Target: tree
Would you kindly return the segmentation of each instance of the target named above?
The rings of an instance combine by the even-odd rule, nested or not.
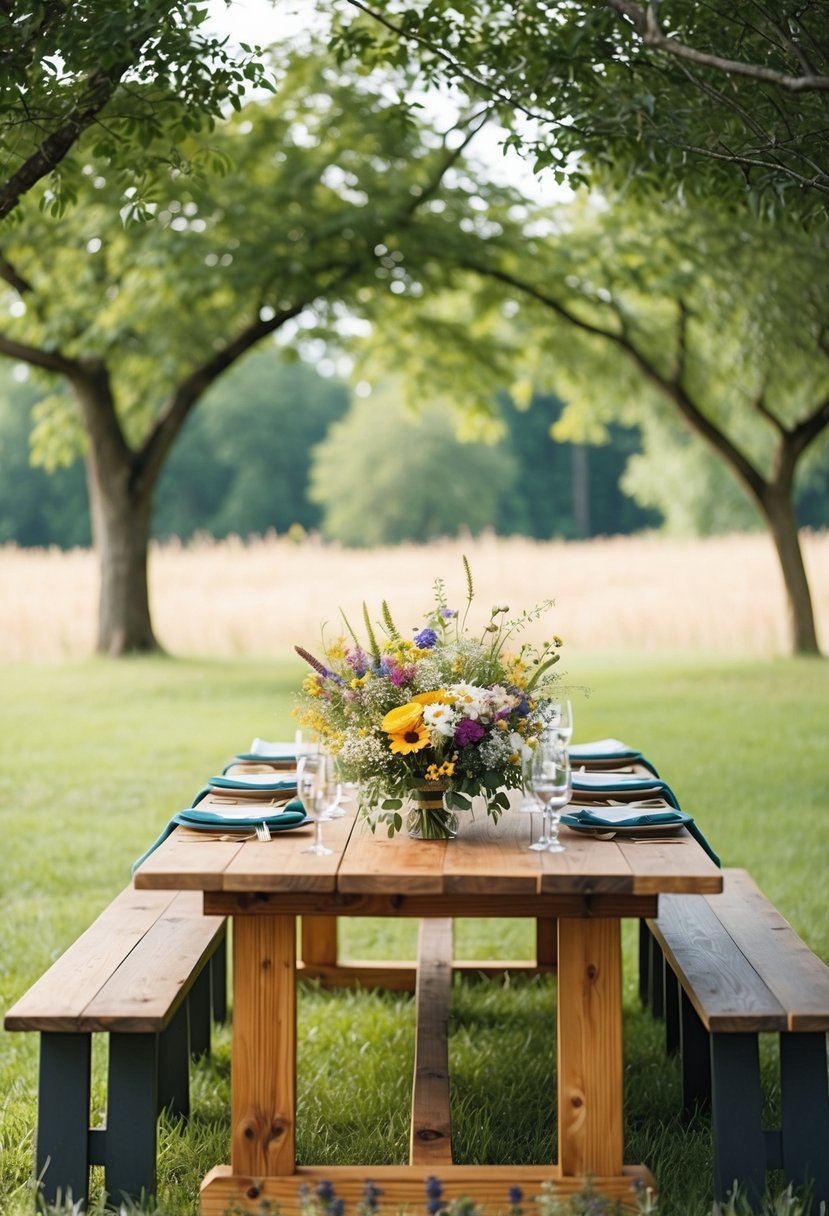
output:
[[[550,167],[558,179],[624,187],[631,193],[726,199],[771,211],[798,209],[805,219],[826,218],[829,189],[829,0],[786,0],[770,5],[757,0],[734,0],[726,6],[675,0],[668,6],[653,0],[578,0],[566,4],[537,0],[435,0],[417,6],[409,0],[349,0],[354,17],[341,20],[334,42],[340,56],[358,55],[368,64],[396,65],[416,57],[427,81],[448,80],[473,97],[491,99],[510,134],[507,142],[527,148],[538,167]]]
[[[117,214],[122,187],[88,149],[81,202],[59,222],[28,202],[4,240],[10,317],[0,332],[0,353],[49,374],[59,389],[42,404],[36,449],[44,461],[84,451],[93,533],[102,573],[97,649],[111,654],[156,649],[147,592],[147,547],[155,487],[174,442],[207,388],[257,344],[293,325],[293,341],[335,331],[344,318],[362,313],[387,323],[390,299],[447,280],[450,246],[469,252],[483,241],[485,203],[471,207],[483,189],[460,171],[463,146],[471,131],[454,131],[451,148],[439,133],[416,127],[392,101],[325,69],[312,56],[279,66],[279,101],[252,105],[213,137],[212,144],[234,172],[209,183],[174,169],[155,186],[155,223],[123,227]],[[388,250],[390,234],[405,231],[409,261]],[[193,157],[206,146],[194,137]]]
[[[263,534],[272,529],[284,533],[296,524],[305,530],[319,527],[321,512],[308,498],[312,447],[323,440],[331,424],[346,413],[350,396],[345,386],[300,362],[285,364],[277,349],[258,349],[216,382],[183,429],[160,478],[153,527],[154,535],[188,537],[200,530],[215,536]]]
[[[775,545],[787,597],[792,650],[798,653],[819,653],[814,616],[798,535],[794,506],[795,480],[799,465],[809,450],[829,449],[829,235],[823,230],[810,233],[781,223],[775,230],[745,218],[742,224],[726,223],[720,213],[672,208],[637,210],[629,208],[599,211],[562,231],[529,239],[520,261],[489,244],[486,258],[471,259],[466,265],[520,302],[525,325],[533,325],[544,356],[536,374],[552,376],[569,404],[558,435],[577,438],[591,419],[614,417],[634,422],[668,407],[727,464],[759,511]]]
[[[222,39],[199,32],[206,13],[190,0],[57,0],[27,4],[7,0],[0,5],[0,144],[0,219],[11,213],[27,192],[48,176],[51,188],[42,200],[58,214],[77,196],[84,160],[73,153],[85,132],[91,136],[99,168],[118,173],[133,210],[145,215],[144,198],[161,165],[186,163],[181,148],[200,127],[210,127],[228,103],[237,107],[250,82],[266,85],[265,73],[255,50],[230,53]]]
[[[407,540],[422,542],[467,530],[474,534],[494,525],[500,510],[515,491],[516,462],[506,449],[481,442],[460,443],[445,410],[429,405],[415,413],[407,409],[396,389],[387,386],[379,395],[356,400],[346,418],[334,424],[324,441],[314,451],[310,496],[323,507],[322,532],[350,546],[393,545]]]

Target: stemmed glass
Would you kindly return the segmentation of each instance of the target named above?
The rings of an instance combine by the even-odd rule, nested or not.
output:
[[[542,811],[542,806],[532,786],[532,761],[534,752],[527,747],[522,754],[522,782],[523,796],[519,808],[520,812],[534,816]],[[537,850],[539,846],[533,842],[534,830],[534,818],[530,819],[530,843],[527,847],[532,850]],[[543,819],[542,821],[542,839],[543,837]]]
[[[552,732],[542,736],[533,752],[529,773],[531,789],[542,805],[544,818],[541,836],[531,847],[537,851],[561,852],[566,849],[559,839],[559,825],[561,812],[570,800],[572,791],[572,779],[570,762],[566,747],[562,745],[561,738]]]
[[[326,752],[323,757],[325,768],[325,783],[326,806],[322,818],[327,821],[344,817],[346,813],[342,804],[345,800],[345,795],[336,756]]]
[[[568,747],[573,733],[574,725],[572,702],[568,699],[564,699],[555,703],[553,709],[553,717],[549,724],[548,729],[555,732],[564,748]]]
[[[297,762],[297,793],[304,806],[306,813],[314,822],[315,834],[313,843],[301,852],[321,856],[330,854],[334,851],[323,845],[321,836],[323,816],[326,808],[326,775],[325,757],[318,753],[308,753],[299,756]]]

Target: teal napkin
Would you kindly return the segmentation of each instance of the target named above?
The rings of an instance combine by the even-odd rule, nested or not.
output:
[[[591,760],[606,761],[617,761],[642,764],[652,772],[655,776],[659,776],[656,767],[639,750],[635,749],[616,739],[610,738],[570,745],[569,751],[571,762],[574,766],[579,763],[585,763]]]
[[[631,808],[629,814],[624,814],[623,806],[605,810],[598,808],[594,810],[584,808],[577,811],[564,813],[561,817],[561,822],[572,827],[586,827],[611,830],[620,827],[662,825],[684,825],[718,867],[722,863],[699,829],[691,816],[678,809],[644,811]]]
[[[614,793],[647,793],[662,797],[674,807],[679,809],[679,803],[674,793],[667,783],[657,777],[653,778],[601,772],[590,772],[580,773],[574,772],[572,778],[572,788],[575,793],[580,791],[612,797]]]
[[[209,778],[208,787],[218,789],[273,792],[295,789],[297,784],[296,777],[280,777],[275,774],[272,779],[262,780],[267,774],[257,774],[257,781],[243,776],[232,776],[219,775]]]
[[[132,875],[152,852],[161,845],[179,824],[192,829],[214,830],[251,829],[264,820],[272,833],[291,830],[310,822],[303,805],[299,799],[294,799],[277,813],[271,808],[264,807],[257,811],[252,808],[250,814],[230,816],[217,809],[191,807],[175,813],[152,845],[131,866]]]

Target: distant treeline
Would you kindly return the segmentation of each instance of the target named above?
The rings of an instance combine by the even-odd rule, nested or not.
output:
[[[156,497],[153,530],[155,538],[177,536],[186,541],[199,531],[218,537],[313,529],[349,545],[422,541],[464,529],[544,539],[623,534],[660,526],[660,512],[641,508],[619,488],[628,458],[641,448],[639,431],[614,425],[602,446],[558,444],[549,433],[563,406],[555,397],[537,397],[528,409],[518,409],[507,396],[499,403],[505,434],[497,444],[458,442],[446,412],[433,407],[412,415],[388,388],[376,396],[352,402],[347,388],[301,363],[283,363],[273,352],[255,354],[215,386],[187,424],[162,475]],[[29,465],[29,435],[38,391],[2,370],[0,384],[0,543],[68,548],[90,544],[90,524],[82,458],[51,473]],[[825,496],[813,494],[805,523],[824,524],[829,518]]]

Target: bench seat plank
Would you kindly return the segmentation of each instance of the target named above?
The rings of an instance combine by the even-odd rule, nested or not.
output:
[[[679,975],[694,1007],[707,1029],[716,1032],[778,1032],[788,1029],[787,1011],[734,941],[725,933],[708,897],[665,896],[660,902],[659,918],[648,922],[672,969]]]
[[[8,1011],[4,1019],[5,1030],[72,1032],[79,1029],[78,1022],[92,994],[97,992],[175,899],[176,891],[139,891],[130,887],[121,892],[93,923],[49,968]]]

